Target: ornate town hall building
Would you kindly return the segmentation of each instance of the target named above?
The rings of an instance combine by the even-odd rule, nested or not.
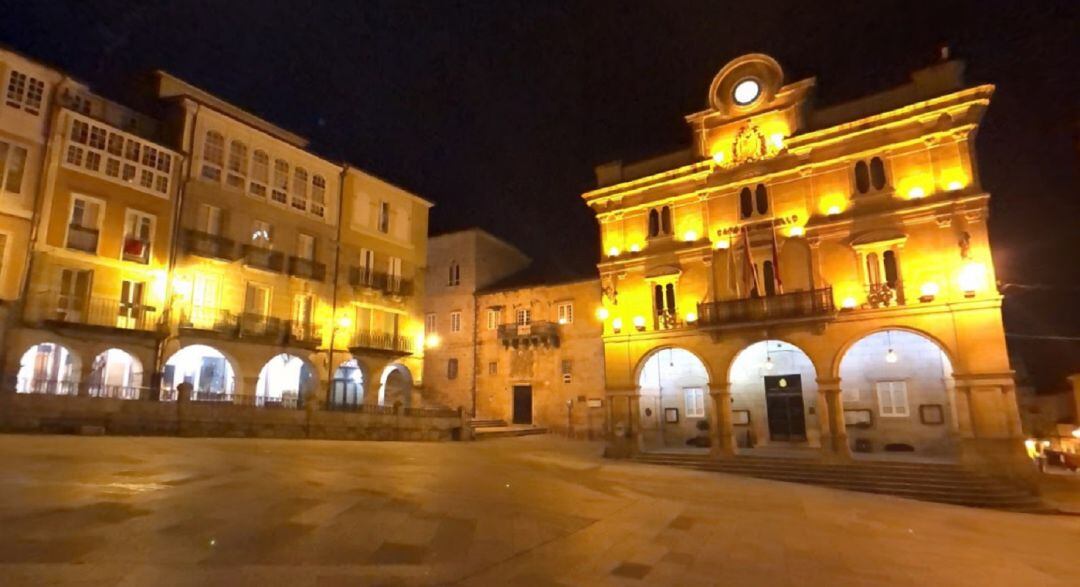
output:
[[[964,86],[961,62],[944,61],[917,72],[901,87],[832,107],[814,107],[814,78],[788,82],[777,61],[754,53],[729,62],[709,85],[706,110],[686,116],[693,140],[689,149],[635,164],[610,163],[597,168],[598,187],[582,195],[599,220],[605,257],[600,264],[608,416],[613,433],[609,453],[620,456],[657,448],[710,444],[715,455],[732,455],[738,447],[818,448],[831,458],[847,459],[853,451],[960,455],[970,462],[1010,457],[1021,433],[987,231],[988,195],[980,184],[973,141],[994,89],[991,85]]]

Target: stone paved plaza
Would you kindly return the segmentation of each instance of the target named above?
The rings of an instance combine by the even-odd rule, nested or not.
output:
[[[0,584],[7,585],[392,585],[447,584],[482,585],[986,585],[1035,586],[1076,585],[1080,518],[984,511],[706,473],[602,460],[599,445],[544,437],[443,444],[105,437],[0,436]]]

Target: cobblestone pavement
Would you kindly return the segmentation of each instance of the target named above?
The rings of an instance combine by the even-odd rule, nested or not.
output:
[[[601,459],[599,445],[542,437],[442,444],[306,441],[32,436],[0,436],[0,585],[162,585],[402,585],[425,584],[504,585],[960,585],[1075,586],[1080,538],[1080,518],[985,511]]]

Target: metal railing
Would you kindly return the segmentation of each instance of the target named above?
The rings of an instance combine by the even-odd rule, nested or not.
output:
[[[75,224],[70,224],[69,227],[66,246],[68,248],[96,254],[100,232],[96,229],[85,227]]]
[[[527,324],[519,324],[515,323],[498,325],[498,338],[506,346],[512,345],[516,347],[523,344],[536,346],[542,344],[553,346],[559,346],[559,331],[557,323],[545,321],[533,321]]]
[[[183,329],[209,331],[236,336],[239,329],[239,316],[230,311],[208,306],[194,306],[181,309],[179,316],[179,327]]]
[[[237,394],[231,393],[193,390],[189,401],[208,404],[223,404],[252,407],[269,408],[296,409],[302,406],[298,396],[294,394],[284,394],[279,398],[257,395]],[[160,401],[178,401],[178,390],[170,387],[161,389]]]
[[[703,326],[719,326],[733,324],[829,316],[836,311],[831,286],[821,289],[795,292],[763,297],[698,303],[698,325]]]
[[[245,265],[269,271],[282,272],[284,268],[284,254],[278,251],[275,251],[257,246],[244,244],[242,247],[242,252],[243,260]]]
[[[79,298],[53,291],[29,300],[27,308],[27,319],[39,321],[115,328],[129,330],[152,331],[159,326],[159,311],[154,307],[112,298],[94,296],[87,298]]]
[[[56,380],[36,378],[17,378],[16,385],[16,391],[20,393],[54,395],[68,395],[73,396],[78,394],[79,382],[68,380]]]
[[[244,313],[240,315],[239,327],[239,333],[241,337],[253,337],[277,339],[282,338],[286,333],[281,320],[277,318],[256,313]]]
[[[413,281],[387,272],[378,271],[365,267],[351,267],[349,273],[349,285],[380,291],[390,295],[409,296],[413,294],[414,288]]]
[[[323,335],[321,327],[311,322],[295,321],[289,321],[287,325],[289,342],[294,345],[301,346],[316,347],[322,343]]]
[[[325,406],[327,411],[346,412],[386,415],[391,415],[395,414],[395,410],[394,406],[377,405],[360,403],[329,403]]]
[[[289,256],[288,273],[293,276],[319,281],[324,281],[326,273],[326,265],[312,260],[293,256]]]
[[[867,305],[871,308],[887,307],[898,305],[905,305],[903,286],[902,282],[898,281],[891,283],[872,283],[865,286]]]
[[[236,259],[236,249],[235,242],[228,238],[192,229],[184,229],[184,246],[186,252],[205,257],[232,260]]]
[[[408,354],[412,352],[413,342],[412,338],[391,333],[372,331],[362,331],[354,333],[350,343],[350,348],[357,348],[375,350],[388,351]]]
[[[91,384],[88,388],[88,395],[92,397],[131,400],[137,400],[143,397],[144,393],[149,394],[150,388],[134,386],[126,386],[95,384]]]

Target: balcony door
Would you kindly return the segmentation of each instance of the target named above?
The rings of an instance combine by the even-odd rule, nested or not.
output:
[[[92,271],[84,270],[63,269],[61,272],[56,311],[59,319],[70,322],[82,322],[86,318],[89,302],[92,278]]]
[[[296,295],[294,299],[293,333],[294,337],[302,339],[308,339],[312,333],[313,309],[313,297],[309,294]]]
[[[145,286],[143,282],[123,280],[116,322],[116,326],[120,328],[132,329],[139,328],[143,314],[143,298]]]
[[[212,329],[216,321],[218,294],[220,290],[220,277],[215,275],[200,274],[195,275],[189,312],[189,321],[194,328],[205,329]]]

